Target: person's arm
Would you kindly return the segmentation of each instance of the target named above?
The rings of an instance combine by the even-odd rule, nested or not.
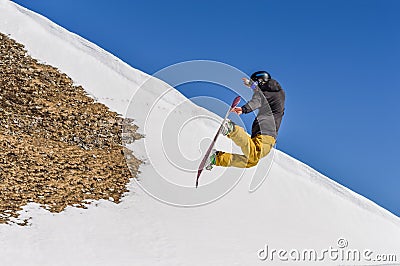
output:
[[[243,113],[248,113],[253,111],[261,107],[262,100],[261,100],[263,96],[259,90],[255,88],[253,96],[251,100],[241,107],[236,107],[232,109],[232,112],[234,112],[240,115]],[[245,78],[242,78],[244,85],[248,87],[253,89],[252,84],[252,83],[249,79]]]
[[[262,94],[257,88],[254,92],[252,99],[249,101],[244,105],[241,108],[242,113],[249,113],[261,107],[262,103],[262,99],[263,95]]]
[[[231,110],[233,112],[237,113],[238,115],[249,113],[261,107],[262,101],[262,97],[265,97],[257,90],[255,90],[252,99],[244,105],[241,107],[236,107]]]

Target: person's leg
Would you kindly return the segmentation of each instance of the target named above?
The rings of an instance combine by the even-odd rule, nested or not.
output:
[[[216,161],[216,166],[230,167],[231,166],[240,168],[244,168],[248,167],[248,161],[249,161],[247,157],[243,155],[235,154],[228,153],[219,151],[217,154]]]
[[[252,158],[256,157],[257,148],[256,148],[255,144],[248,133],[241,127],[237,125],[235,125],[234,130],[226,137],[229,137],[236,145],[240,147],[244,155],[248,158]]]
[[[276,141],[274,137],[266,135],[258,135],[253,138],[252,139],[252,140],[259,151],[257,153],[257,158],[258,160],[268,155],[270,152],[273,146],[275,145]]]
[[[216,166],[222,166],[227,167],[232,166],[242,168],[246,168],[249,162],[249,157],[253,158],[256,150],[255,145],[252,140],[250,136],[246,133],[242,127],[235,125],[233,130],[227,137],[231,138],[234,143],[241,148],[244,155],[227,153],[225,152],[218,152],[216,159]]]
[[[256,165],[261,158],[267,155],[270,151],[276,140],[273,137],[264,135],[258,135],[252,139],[244,130],[244,129],[236,125],[235,126],[234,131],[227,136],[232,139],[233,142],[240,147],[244,155],[234,154],[222,152],[218,152],[216,160],[216,166],[224,166],[226,167],[231,166],[242,168],[248,168]]]

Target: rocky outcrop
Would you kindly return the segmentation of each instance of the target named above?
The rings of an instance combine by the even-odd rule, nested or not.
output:
[[[12,217],[17,217],[20,208],[30,202],[36,202],[52,212],[60,212],[68,206],[86,207],[85,200],[94,199],[107,199],[118,203],[127,190],[126,186],[132,176],[137,174],[140,161],[122,147],[122,127],[124,127],[124,142],[133,141],[141,137],[136,131],[137,127],[129,120],[124,119],[116,113],[109,110],[105,105],[96,102],[86,94],[82,86],[74,86],[71,79],[54,67],[40,63],[28,55],[23,46],[5,35],[0,34],[0,223],[8,223]],[[124,152],[128,154],[129,163],[125,160]]]

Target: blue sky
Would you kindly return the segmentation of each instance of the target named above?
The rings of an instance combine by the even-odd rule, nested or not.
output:
[[[267,70],[282,84],[287,94],[286,112],[278,140],[278,148],[344,185],[374,201],[400,217],[400,172],[399,168],[400,126],[398,115],[400,111],[400,30],[400,0],[301,0],[229,1],[147,1],[57,0],[15,0],[20,4],[45,16],[57,23],[106,49],[134,67],[151,74],[169,65],[188,60],[201,59],[216,60],[236,67],[249,74],[258,70]],[[177,88],[189,98],[206,95],[230,102],[233,95],[223,88],[204,84],[183,85]],[[250,125],[253,117],[249,115],[244,118],[246,125]]]

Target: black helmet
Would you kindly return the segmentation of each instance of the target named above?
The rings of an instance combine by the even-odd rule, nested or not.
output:
[[[250,77],[252,81],[256,82],[260,85],[261,85],[271,79],[271,76],[268,72],[264,71],[258,71],[254,73]]]

